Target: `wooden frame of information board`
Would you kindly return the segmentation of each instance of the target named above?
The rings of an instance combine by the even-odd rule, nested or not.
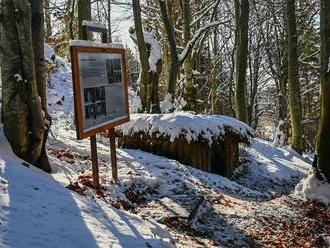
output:
[[[128,80],[127,65],[126,54],[125,49],[115,48],[100,47],[74,46],[74,45],[70,47],[71,51],[72,66],[73,84],[75,107],[75,120],[76,124],[77,138],[80,139],[90,137],[98,133],[106,131],[113,128],[118,125],[125,123],[129,121],[129,114],[128,91]],[[78,53],[92,53],[115,54],[120,54],[122,58],[122,67],[123,75],[125,110],[125,116],[117,118],[112,122],[108,122],[103,125],[102,124],[98,125],[94,128],[90,128],[85,132],[83,124],[84,123],[82,110],[82,103],[81,90],[82,86],[80,80],[80,68],[78,58]]]

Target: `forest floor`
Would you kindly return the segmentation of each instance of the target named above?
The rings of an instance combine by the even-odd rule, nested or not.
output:
[[[96,202],[110,205],[163,225],[170,232],[173,243],[178,247],[330,247],[330,210],[321,204],[301,200],[293,194],[298,182],[306,176],[311,167],[309,158],[300,156],[287,147],[281,148],[275,147],[269,142],[254,138],[250,147],[241,147],[240,156],[241,166],[230,179],[198,170],[181,164],[176,161],[135,150],[117,149],[119,183],[113,182],[111,176],[110,156],[108,139],[98,136],[98,151],[102,189],[96,192],[91,186],[91,166],[89,140],[77,141],[73,119],[73,100],[71,84],[71,71],[63,66],[57,70],[53,76],[51,88],[48,93],[50,98],[50,113],[53,118],[52,134],[49,140],[48,148],[54,172],[52,176],[63,185]]]

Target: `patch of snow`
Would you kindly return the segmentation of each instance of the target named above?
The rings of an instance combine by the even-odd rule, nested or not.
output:
[[[44,43],[44,57],[45,61],[49,62],[47,63],[53,64],[55,60],[55,54],[54,50],[51,46],[46,43]]]
[[[141,100],[139,96],[138,96],[136,92],[134,92],[129,86],[128,92],[130,108],[130,113],[138,113],[142,106],[141,104]]]
[[[72,78],[71,65],[63,58],[56,56],[56,60],[55,71],[52,75],[50,79],[50,83],[47,88],[47,101],[49,106],[55,105],[54,107],[50,107],[49,110],[51,113],[55,108],[59,112],[59,106],[64,104],[65,106],[61,108],[67,112],[73,112],[73,101],[72,82]]]
[[[145,42],[149,44],[151,46],[149,59],[149,63],[150,71],[156,72],[157,70],[157,64],[162,58],[163,57],[162,50],[160,43],[154,33],[144,32],[144,38]]]
[[[277,127],[274,140],[273,143],[276,146],[284,146],[285,142],[285,134],[283,130],[283,128],[284,124],[285,124],[283,120],[280,120]]]
[[[90,200],[63,187],[59,184],[49,175],[33,167],[24,166],[21,160],[14,155],[2,132],[0,132],[0,139],[0,247],[6,248],[13,247],[48,247],[52,248],[61,247],[81,247],[172,247],[169,234],[164,227],[153,222],[144,220],[138,216],[118,210],[104,203]]]
[[[193,71],[193,75],[201,75],[201,73],[197,70],[193,70],[192,73]]]
[[[304,179],[297,185],[295,190],[295,194],[303,198],[303,199],[316,200],[324,203],[328,205],[330,205],[330,184],[326,182],[321,181],[317,179],[314,173],[310,173],[307,178]]]
[[[121,44],[117,43],[103,43],[95,42],[88,40],[70,40],[70,46],[90,47],[103,48],[109,48],[122,49],[125,47]]]
[[[164,100],[160,102],[160,109],[162,113],[170,113],[172,110],[177,111],[181,111],[187,104],[187,102],[182,98],[178,100],[179,99],[174,99],[174,102],[172,102],[172,95],[168,93],[167,95],[166,93]]]
[[[157,64],[162,58],[163,57],[161,45],[156,36],[154,33],[144,31],[143,34],[145,43],[150,45],[149,67],[149,70],[153,72],[157,72]],[[130,36],[133,41],[135,41],[137,40],[135,31],[134,33],[133,31],[131,34],[130,32]]]
[[[253,189],[266,192],[272,195],[282,192],[291,192],[294,187],[307,173],[311,166],[309,160],[304,158],[287,146],[280,147],[274,146],[272,142],[267,141],[255,138],[251,143],[251,147],[241,147],[241,156],[247,162],[236,169],[234,175],[236,181],[245,186]]]
[[[104,29],[108,29],[107,28],[105,25],[98,22],[91,21],[85,20],[82,21],[82,26],[86,26],[94,28]]]
[[[328,246],[330,247],[330,236],[328,236],[324,238],[325,241]]]
[[[182,135],[189,142],[198,140],[200,137],[208,141],[209,144],[212,144],[213,140],[225,134],[226,129],[227,129],[245,138],[249,139],[252,137],[253,131],[248,125],[233,118],[225,116],[215,115],[196,115],[185,112],[175,112],[177,113],[165,114],[137,114],[131,115],[131,121],[116,128],[119,131],[126,135],[142,132],[147,133],[150,135],[162,135],[170,137],[171,143]]]
[[[23,79],[22,76],[18,73],[17,72],[14,76],[16,80],[16,82],[20,82],[24,80]]]

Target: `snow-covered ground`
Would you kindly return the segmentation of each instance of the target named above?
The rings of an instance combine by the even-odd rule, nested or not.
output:
[[[89,140],[77,141],[73,121],[73,104],[70,73],[69,69],[65,71],[62,66],[62,71],[57,71],[54,75],[52,80],[54,87],[51,96],[58,94],[63,101],[59,104],[52,104],[50,112],[54,119],[53,134],[48,145],[54,170],[53,177],[65,186],[71,183],[71,188],[90,199],[123,209],[147,219],[166,225],[178,247],[210,247],[214,246],[235,247],[247,246],[252,247],[259,244],[265,245],[270,239],[276,242],[279,237],[284,240],[280,233],[274,232],[265,236],[264,233],[270,233],[267,221],[273,220],[275,228],[285,222],[289,215],[291,223],[305,218],[298,206],[303,204],[291,194],[294,190],[295,186],[307,173],[310,168],[309,161],[287,147],[277,148],[270,143],[259,139],[252,140],[251,147],[241,147],[241,166],[231,179],[208,173],[181,164],[176,161],[135,150],[117,150],[118,162],[119,184],[113,183],[111,176],[109,146],[108,138],[98,137],[98,150],[102,188],[102,197],[98,198],[96,192],[89,187],[91,182],[91,166],[89,144]],[[302,244],[298,241],[287,241],[292,247]],[[326,238],[330,233],[322,232],[322,237]],[[288,238],[289,234],[284,228],[284,232]],[[272,242],[269,247],[275,247]],[[307,239],[313,240],[314,236]],[[274,219],[280,223],[275,223]]]
[[[29,167],[12,153],[2,131],[0,131],[0,247],[89,247],[162,247],[171,246],[169,233],[160,225],[114,208],[110,205],[100,201],[98,202],[92,201],[72,191],[63,187],[49,175],[33,167]]]
[[[13,154],[0,125],[0,247],[81,247],[171,247],[171,237],[167,230],[161,225],[151,221],[144,220],[136,215],[119,210],[104,202],[91,200],[64,187],[67,183],[61,184],[60,178],[66,176],[67,171],[58,172],[62,169],[69,169],[66,163],[56,164],[56,158],[51,157],[55,173],[51,176],[22,161]],[[66,128],[72,129],[72,90],[67,79],[71,77],[71,70],[61,65],[52,78],[52,88],[48,89],[49,102],[54,120],[53,132],[58,139],[66,141],[62,138],[72,133]],[[74,140],[74,135],[68,137]],[[57,63],[64,62],[58,59]],[[53,139],[50,138],[50,145]],[[55,179],[59,179],[58,183]]]
[[[52,131],[49,138],[48,151],[54,172],[49,176],[35,169],[22,166],[20,161],[10,153],[8,146],[1,137],[0,158],[0,190],[4,191],[0,196],[0,246],[20,247],[22,240],[28,241],[23,247],[56,247],[66,241],[67,247],[108,247],[112,245],[127,247],[162,247],[173,244],[178,247],[314,247],[327,242],[330,236],[330,211],[324,206],[314,202],[304,202],[292,194],[297,183],[305,176],[310,168],[309,161],[287,147],[274,147],[271,143],[258,139],[253,139],[250,147],[240,147],[240,159],[242,164],[230,179],[198,170],[169,159],[136,150],[117,149],[119,183],[114,183],[111,178],[110,153],[108,138],[98,137],[98,153],[102,191],[95,191],[91,186],[91,173],[90,144],[88,139],[77,141],[73,117],[73,96],[71,84],[71,72],[63,60],[57,60],[60,65],[52,77],[52,87],[48,92],[50,106],[49,111],[53,119]],[[14,237],[24,237],[18,240]]]

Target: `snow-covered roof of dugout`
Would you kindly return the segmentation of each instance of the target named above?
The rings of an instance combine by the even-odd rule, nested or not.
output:
[[[99,43],[87,40],[70,40],[70,46],[74,46],[89,47],[109,48],[113,48],[122,49],[125,47],[122,44],[118,43]]]
[[[219,115],[195,115],[190,113],[180,112],[176,113],[164,114],[135,114],[131,115],[131,121],[116,128],[120,132],[124,135],[129,135],[141,132],[148,133],[149,135],[168,136],[171,142],[180,137],[184,137],[189,142],[202,138],[206,140],[212,145],[213,140],[224,135],[226,131],[230,131],[240,136],[249,140],[253,135],[253,129],[244,123],[233,118]]]

